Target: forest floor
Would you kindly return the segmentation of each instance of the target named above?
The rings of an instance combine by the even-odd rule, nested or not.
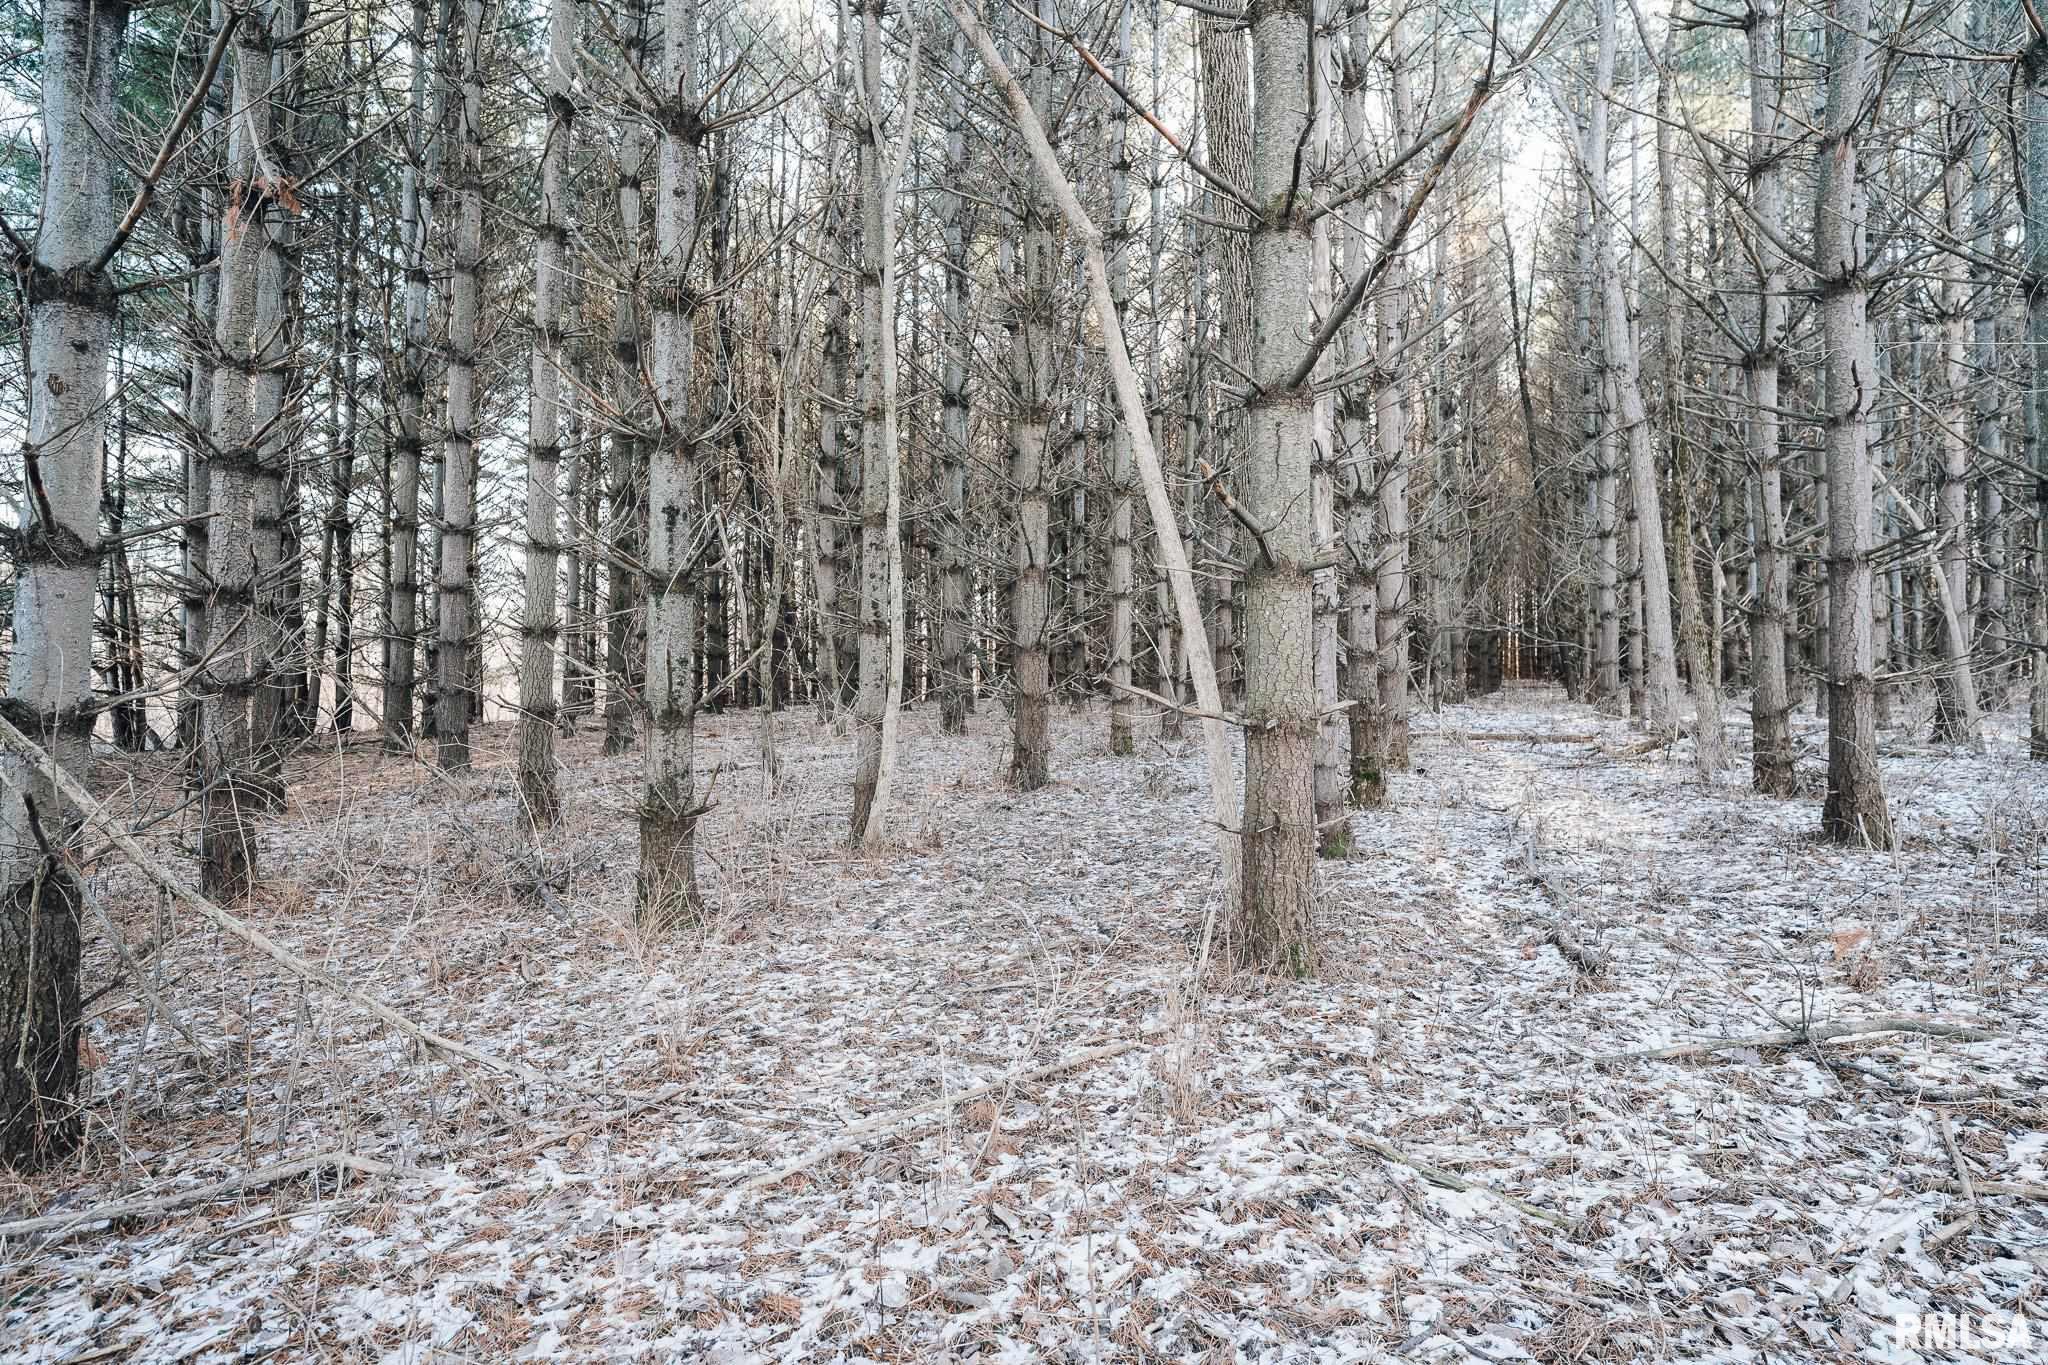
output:
[[[92,891],[133,943],[168,934],[148,974],[209,1060],[129,985],[93,1005],[88,1145],[64,1170],[0,1182],[0,1219],[77,1214],[75,1226],[0,1242],[0,1356],[12,1360],[1373,1361],[1918,1359],[1895,1314],[1957,1312],[1986,1360],[2048,1357],[2048,786],[2003,716],[1989,757],[1940,751],[1887,731],[1884,770],[1904,847],[1881,855],[1819,844],[1816,800],[1752,796],[1743,766],[1702,787],[1686,745],[1634,754],[1628,725],[1537,688],[1416,717],[1413,771],[1394,776],[1392,809],[1354,818],[1355,855],[1319,867],[1324,975],[1306,984],[1190,976],[1213,861],[1196,736],[1108,758],[1101,707],[1057,712],[1054,786],[1026,796],[1005,787],[1005,718],[984,706],[967,737],[940,736],[932,707],[906,715],[894,849],[873,858],[843,848],[853,746],[805,713],[780,716],[781,788],[762,795],[755,714],[703,718],[700,769],[723,765],[701,841],[708,923],[664,940],[631,927],[638,755],[599,759],[591,728],[565,742],[567,820],[536,852],[516,833],[509,725],[485,729],[476,775],[455,783],[365,745],[302,763],[284,816],[266,827],[252,923],[419,1022],[555,1077],[549,1088],[441,1060],[159,899],[130,867],[102,864]],[[1985,1029],[1987,1042],[1906,1031],[1606,1062],[1611,1053],[1899,1015]],[[319,1171],[108,1224],[89,1212],[112,1199],[168,1199],[255,1169],[343,1150],[394,1173]],[[96,782],[135,818],[164,803],[164,772],[106,759]],[[996,1082],[990,1094],[847,1137],[846,1128]],[[1817,779],[1823,739],[1804,715],[1802,774]],[[113,976],[111,948],[89,946],[88,991]],[[2013,1311],[2031,1313],[2031,1346],[2009,1345]],[[783,1176],[781,1169],[843,1136],[845,1148]],[[1003,1083],[1113,1043],[1090,1061]],[[1589,975],[1556,944],[1606,959]]]

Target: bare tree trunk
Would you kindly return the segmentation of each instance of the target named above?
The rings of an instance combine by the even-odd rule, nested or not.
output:
[[[392,752],[410,752],[414,742],[419,593],[418,582],[420,474],[424,451],[426,390],[430,363],[428,246],[432,231],[430,196],[424,183],[440,178],[440,138],[428,119],[427,73],[433,51],[428,0],[416,0],[413,6],[410,129],[411,152],[403,173],[402,188],[404,250],[406,254],[404,297],[404,346],[400,380],[398,427],[391,464],[392,530],[382,702],[384,746]]]
[[[1749,55],[1751,212],[1755,220],[1754,253],[1759,263],[1751,351],[1744,359],[1749,403],[1748,435],[1751,458],[1756,467],[1756,501],[1752,510],[1757,584],[1750,616],[1753,733],[1752,784],[1759,793],[1784,796],[1796,794],[1786,650],[1787,631],[1792,626],[1781,459],[1780,372],[1786,329],[1786,265],[1775,239],[1784,221],[1782,156],[1786,139],[1781,90],[1784,62],[1781,0],[1754,0],[1747,36]]]
[[[1264,532],[1245,548],[1245,648],[1258,667],[1246,670],[1243,892],[1233,945],[1242,963],[1304,977],[1317,967],[1312,915],[1314,861],[1313,750],[1320,721],[1314,662],[1313,587],[1306,565],[1313,557],[1311,389],[1291,384],[1309,319],[1314,245],[1306,211],[1310,185],[1298,171],[1297,150],[1311,117],[1310,0],[1281,0],[1255,10],[1252,27],[1254,106],[1251,197],[1261,210],[1252,227],[1252,391],[1245,408],[1249,446],[1242,484],[1244,512]]]
[[[26,493],[20,536],[15,539],[14,652],[8,669],[6,706],[13,723],[41,740],[62,768],[82,780],[89,758],[93,722],[91,662],[109,346],[118,305],[101,254],[115,231],[111,159],[100,131],[115,126],[115,83],[126,35],[129,7],[106,0],[50,0],[44,10],[42,65],[42,211],[34,258],[14,261],[27,286],[30,413],[24,456]],[[0,999],[6,1002],[5,1044],[0,1047],[0,1167],[32,1168],[62,1158],[83,1130],[74,1101],[79,1054],[80,889],[62,850],[72,842],[78,818],[45,771],[10,752],[0,763],[0,851],[7,885],[0,901]]]
[[[1133,493],[1135,485],[1131,430],[1118,418],[1111,434],[1110,457],[1111,508],[1108,589],[1110,602],[1108,674],[1111,686],[1108,748],[1112,755],[1127,756],[1134,752],[1135,704],[1131,689],[1134,636]],[[1131,246],[1134,238],[1130,214],[1131,172],[1127,105],[1112,97],[1108,134],[1111,142],[1109,260],[1113,301],[1121,322],[1128,324]],[[1134,0],[1122,0],[1118,18],[1116,72],[1120,83],[1127,86],[1131,55]]]
[[[1010,477],[1017,503],[1011,596],[1012,664],[1015,700],[1010,780],[1022,791],[1040,790],[1049,780],[1050,671],[1047,639],[1050,581],[1050,497],[1045,466],[1054,360],[1054,319],[1057,260],[1047,191],[1035,184],[1023,192],[1021,235],[1013,289],[1010,357],[1012,396]],[[1051,127],[1053,61],[1042,31],[1034,29],[1027,35],[1033,59],[1024,80],[1040,124]]]
[[[1939,642],[1946,674],[1937,678],[1933,731],[1934,740],[1981,747],[1982,739],[1971,653],[1976,628],[1969,598],[1969,531],[1968,518],[1972,404],[1966,358],[1965,283],[1949,270],[1938,289],[1942,404],[1939,438],[1941,455],[1936,524],[1941,537],[1939,572],[1943,609]],[[1942,186],[1945,226],[1952,240],[1960,242],[1969,235],[1966,220],[1969,168],[1966,158],[1952,155],[1943,171]],[[1959,74],[1950,72],[1950,99],[1959,111],[1965,91]],[[1976,381],[1986,388],[1997,388],[1994,376]]]
[[[202,684],[197,673],[207,647],[207,620],[209,462],[205,441],[211,430],[211,405],[215,366],[212,345],[216,320],[218,274],[203,268],[190,284],[191,340],[184,424],[193,437],[185,453],[185,525],[181,527],[180,597],[183,680],[177,705],[177,747],[196,755],[199,744]],[[195,269],[217,259],[221,245],[223,207],[219,190],[205,183],[195,193],[196,209],[190,216],[187,255]],[[221,72],[217,69],[199,120],[209,131],[219,121]],[[227,20],[226,0],[212,0],[212,26],[216,35]]]
[[[939,653],[941,728],[947,734],[965,734],[972,687],[969,672],[967,473],[972,435],[969,365],[973,338],[970,310],[972,282],[970,273],[971,209],[964,193],[942,196],[945,285],[941,303],[945,332],[941,385],[941,489],[945,505],[942,538],[940,648]],[[957,33],[949,49],[949,73],[954,85],[947,104],[946,182],[957,189],[967,184],[967,47],[964,35]]]
[[[1651,431],[1640,382],[1640,365],[1610,232],[1599,231],[1604,312],[1601,353],[1617,405],[1616,411],[1628,450],[1638,594],[1642,617],[1643,699],[1639,710],[1654,732],[1672,734],[1677,730],[1680,698],[1672,631],[1670,591]]]
[[[899,495],[894,221],[900,158],[888,165],[882,131],[881,24],[885,0],[864,0],[861,12],[861,58],[856,139],[860,168],[864,256],[860,280],[863,331],[862,558],[860,686],[851,839],[870,848],[881,846],[885,836],[904,668],[904,600]],[[906,152],[915,112],[907,103],[902,113]],[[914,29],[908,81],[914,100],[916,45]]]
[[[2031,621],[2030,758],[2048,762],[2048,288],[2036,287],[2027,293],[2028,425],[2035,473],[2033,604]],[[2048,37],[2037,36],[2028,44],[2020,67],[2023,81],[2021,179],[2025,189],[2023,223],[2028,269],[2034,279],[2048,278]]]
[[[240,185],[240,200],[229,207],[228,218],[239,230],[224,232],[218,275],[215,384],[212,407],[209,558],[213,588],[208,601],[208,685],[202,708],[201,880],[204,894],[230,906],[244,898],[254,882],[256,853],[252,814],[250,701],[260,682],[254,618],[257,590],[254,562],[254,468],[259,457],[253,418],[254,380],[261,366],[262,343],[256,329],[258,276],[269,239],[263,225],[278,188],[269,164],[271,45],[267,16],[245,16],[236,34],[236,68],[229,142],[230,185]]]
[[[1872,496],[1869,426],[1877,389],[1874,345],[1867,316],[1869,285],[1865,232],[1866,194],[1859,157],[1859,132],[1871,95],[1873,49],[1871,0],[1833,0],[1827,11],[1826,107],[1816,154],[1814,234],[1825,358],[1823,439],[1827,465],[1829,588],[1828,696],[1829,749],[1828,792],[1822,819],[1823,833],[1838,842],[1889,848],[1897,841],[1877,765],[1872,665],[1870,531]]]
[[[294,472],[295,415],[288,412],[291,361],[298,329],[295,202],[281,194],[261,220],[264,241],[256,272],[255,325],[260,364],[254,375],[251,424],[257,446],[252,472],[251,575],[255,593],[251,618],[253,662],[258,684],[250,696],[250,794],[266,810],[282,809],[282,765],[295,679],[303,670],[286,623],[297,596],[298,567],[286,548],[295,540],[296,506],[288,486]],[[276,0],[271,9],[277,31],[289,36],[271,46],[269,75],[262,97],[273,105],[263,155],[280,174],[288,177],[294,164],[298,67],[291,50],[304,13],[300,0]]]
[[[1407,327],[1412,302],[1406,265],[1397,256],[1387,269],[1373,305],[1376,323],[1375,412],[1378,547],[1374,568],[1377,696],[1371,719],[1372,764],[1382,785],[1388,773],[1408,768],[1409,578],[1409,481],[1415,424],[1410,406]],[[1401,55],[1406,49],[1405,15],[1393,15],[1386,48],[1394,56],[1388,89],[1388,116],[1393,145],[1406,146],[1415,124],[1408,74]],[[1394,232],[1404,205],[1390,187],[1379,199],[1380,230],[1383,241]],[[1364,804],[1383,804],[1384,791]]]
[[[528,455],[525,514],[527,539],[519,673],[520,721],[518,764],[522,811],[535,831],[553,825],[560,816],[560,796],[555,772],[554,745],[558,713],[555,686],[556,656],[559,639],[558,574],[559,524],[558,475],[561,452],[561,371],[564,364],[563,295],[567,238],[566,168],[573,143],[572,67],[579,0],[552,0],[548,33],[546,91],[549,120],[541,167],[540,214],[536,245],[533,334],[529,370]]]
[[[818,448],[814,474],[815,533],[813,537],[819,709],[821,717],[839,714],[848,680],[843,675],[846,624],[841,618],[842,583],[848,572],[845,492],[845,410],[849,402],[850,314],[845,295],[844,277],[852,270],[848,196],[840,187],[845,182],[843,137],[849,123],[850,69],[846,57],[847,25],[840,24],[835,53],[833,91],[828,100],[825,159],[832,177],[824,210],[826,262]]]
[[[1202,105],[1210,163],[1219,175],[1233,185],[1246,186],[1252,181],[1251,74],[1243,26],[1204,18],[1197,19],[1202,81]],[[1212,196],[1216,214],[1229,230],[1209,230],[1204,259],[1215,259],[1218,285],[1213,339],[1228,384],[1249,372],[1253,330],[1250,222],[1238,204]],[[1244,680],[1238,664],[1237,574],[1229,567],[1213,568],[1210,638],[1221,694],[1229,701],[1242,695]],[[1210,425],[1209,463],[1220,469],[1238,469],[1247,456],[1245,414],[1227,405],[1215,413]],[[1221,514],[1214,531],[1214,559],[1228,563],[1240,558],[1233,518]]]
[[[2004,455],[2004,383],[1987,382],[1976,385],[1975,420],[1976,438],[1986,472],[1979,495],[1982,536],[1981,590],[1978,629],[1980,695],[1994,712],[2005,703],[2008,669],[2006,662],[2008,549],[2000,471]],[[2006,304],[2006,292],[1998,286],[1992,266],[2005,240],[2004,225],[1994,210],[1990,135],[1980,129],[1972,139],[1970,156],[1972,240],[1977,263],[1972,265],[1972,280],[1977,301],[1972,330],[1972,362],[1980,374],[1994,375],[1998,361],[1999,318]],[[1995,0],[1972,0],[1969,20],[1971,41],[1989,44],[2004,9]]]
[[[1685,433],[1683,350],[1685,335],[1685,308],[1682,293],[1668,282],[1663,285],[1663,422],[1674,477],[1677,593],[1681,636],[1695,699],[1695,764],[1702,778],[1711,782],[1725,764],[1725,739],[1721,717],[1720,691],[1709,629],[1698,585],[1694,507],[1696,477],[1694,453],[1698,443]],[[1674,118],[1672,108],[1678,25],[1668,23],[1658,77],[1656,146],[1659,231],[1665,269],[1678,273],[1683,270],[1679,239]]]
[[[1338,618],[1341,587],[1337,566],[1333,563],[1312,572],[1314,673],[1319,717],[1314,746],[1313,803],[1317,851],[1321,856],[1339,858],[1350,852],[1350,823],[1346,816],[1349,724],[1339,710]],[[1336,490],[1334,477],[1336,430],[1334,397],[1327,392],[1316,396],[1311,414],[1311,537],[1318,550],[1335,544]],[[1312,121],[1303,150],[1311,179],[1321,183],[1333,163],[1334,123],[1330,110],[1340,85],[1331,45],[1320,41],[1311,47]],[[1334,264],[1330,222],[1326,216],[1313,224],[1311,242],[1311,316],[1327,317],[1334,303]],[[1316,368],[1311,387],[1328,380],[1332,357],[1326,357]]]
[[[1387,787],[1379,750],[1377,604],[1375,522],[1377,500],[1373,427],[1380,386],[1351,383],[1339,391],[1339,448],[1344,456],[1338,481],[1345,508],[1342,551],[1346,564],[1342,627],[1347,653],[1344,683],[1350,749],[1349,799],[1361,809],[1384,806]],[[1370,41],[1364,12],[1352,19],[1344,45],[1341,98],[1347,145],[1356,152],[1367,144],[1369,120],[1367,89]],[[1372,257],[1365,205],[1355,205],[1344,214],[1343,267],[1351,279],[1368,269]],[[1342,368],[1348,371],[1369,362],[1374,344],[1362,309],[1347,321],[1340,338]]]
[[[471,692],[469,663],[473,594],[470,559],[475,515],[476,428],[479,418],[476,377],[481,298],[483,187],[482,146],[482,36],[486,0],[461,0],[462,33],[454,54],[459,64],[456,129],[457,220],[453,253],[448,345],[447,432],[443,453],[443,517],[439,549],[436,703],[437,762],[444,770],[459,771],[470,767]]]
[[[694,792],[695,633],[698,598],[696,542],[702,533],[693,427],[697,414],[693,378],[692,310],[687,271],[697,226],[702,124],[696,117],[698,44],[696,0],[664,0],[666,55],[662,77],[663,105],[653,112],[661,128],[655,220],[656,258],[649,285],[653,301],[653,386],[661,430],[650,456],[646,567],[646,705],[645,789],[640,811],[639,915],[641,922],[661,929],[694,919],[701,907],[694,863],[694,839],[699,812]]]

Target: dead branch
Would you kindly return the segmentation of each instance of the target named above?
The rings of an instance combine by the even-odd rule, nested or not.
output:
[[[339,1150],[256,1169],[222,1181],[156,1198],[119,1201],[74,1211],[0,1223],[0,1241],[44,1233],[57,1234],[44,1241],[54,1241],[95,1224],[143,1218],[225,1198],[330,1168],[365,1176],[412,1175],[412,1169]]]
[[[893,1112],[879,1115],[848,1125],[836,1139],[816,1146],[794,1161],[745,1181],[736,1194],[774,1185],[821,1162],[857,1148],[872,1138],[896,1135],[917,1126],[943,1112],[1024,1083],[1049,1077],[1132,1051],[1169,1031],[1163,1024],[1143,1030],[1135,1036],[1090,1048],[1047,1064],[1009,1073],[994,1081]]]
[[[180,902],[298,976],[361,1007],[397,1031],[421,1044],[425,1050],[459,1057],[496,1072],[517,1076],[545,1089],[584,1089],[573,1083],[429,1030],[287,949],[197,891],[151,856],[55,758],[4,718],[0,716],[0,747],[15,752],[41,769],[62,796],[77,807],[87,827],[96,828],[147,877]]]
[[[1748,1036],[1705,1040],[1587,1058],[1593,1064],[1609,1064],[1634,1060],[1672,1060],[1743,1048],[1786,1048],[1869,1034],[1904,1032],[1968,1042],[1997,1040],[2002,1036],[1967,1026],[1910,1016],[1876,1016],[1812,1024],[1803,1028]]]
[[[1353,1143],[1389,1161],[1413,1169],[1426,1182],[1456,1191],[1482,1193],[1510,1206],[1525,1215],[1558,1227],[1568,1232],[1576,1232],[1577,1225],[1575,1221],[1557,1213],[1543,1209],[1493,1187],[1461,1177],[1422,1162],[1381,1139],[1348,1135]]]
[[[1925,1182],[1923,1188],[1936,1192],[1957,1193],[1970,1193],[1974,1196],[2006,1196],[2027,1199],[2048,1201],[2048,1185],[2026,1182],[1993,1181],[1979,1180],[1970,1182],[1967,1189],[1963,1181],[1941,1178]]]

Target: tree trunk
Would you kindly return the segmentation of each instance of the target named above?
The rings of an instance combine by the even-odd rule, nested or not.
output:
[[[1786,328],[1786,265],[1774,236],[1781,233],[1784,218],[1782,157],[1786,138],[1781,89],[1784,65],[1781,0],[1755,0],[1747,35],[1749,54],[1751,212],[1755,220],[1754,250],[1758,265],[1754,322],[1745,368],[1749,401],[1748,440],[1756,471],[1756,497],[1752,512],[1756,585],[1750,617],[1753,739],[1752,784],[1759,793],[1783,796],[1796,794],[1787,666],[1787,635],[1792,625],[1781,456],[1780,371]]]
[[[1050,495],[1047,481],[1046,450],[1051,421],[1057,257],[1046,190],[1035,182],[1022,192],[1020,241],[1013,288],[1010,357],[1012,400],[1010,477],[1017,503],[1011,595],[1012,663],[1015,703],[1010,779],[1021,791],[1037,791],[1050,781],[1050,670],[1047,639],[1050,581]],[[1028,36],[1032,58],[1024,81],[1040,123],[1051,129],[1053,59],[1043,32],[1034,28]]]
[[[1822,817],[1823,833],[1836,842],[1891,848],[1896,840],[1877,761],[1871,627],[1872,572],[1869,558],[1873,487],[1868,434],[1877,392],[1875,349],[1868,319],[1869,279],[1865,236],[1866,194],[1859,157],[1860,125],[1870,101],[1873,53],[1871,0],[1834,0],[1827,9],[1826,106],[1816,156],[1814,234],[1824,347],[1823,437],[1827,471],[1829,787]]]
[[[860,284],[863,347],[861,642],[858,735],[851,828],[851,839],[873,849],[885,838],[899,707],[904,681],[904,602],[899,493],[894,229],[897,165],[884,163],[889,153],[882,140],[881,24],[885,0],[865,0],[861,12],[861,75],[856,137],[860,174],[863,256]],[[907,107],[901,112],[907,140],[916,110]]]
[[[129,17],[128,5],[99,0],[52,0],[43,10],[41,211],[35,258],[17,261],[28,302],[28,417],[22,533],[15,541],[14,650],[7,676],[6,712],[12,723],[45,743],[57,763],[82,781],[90,758],[93,630],[109,345],[118,304],[100,254],[114,236],[113,162],[100,139],[115,123],[115,84]],[[0,760],[0,838],[6,885],[0,896],[0,1000],[6,1001],[5,1045],[0,1047],[0,1167],[34,1168],[64,1156],[83,1130],[74,1101],[79,1051],[79,887],[61,851],[71,844],[78,818],[41,768],[12,753]]]
[[[558,585],[559,510],[557,505],[561,436],[561,371],[566,359],[562,318],[567,234],[564,172],[573,146],[574,105],[571,94],[578,0],[552,0],[546,52],[548,127],[542,160],[529,381],[528,453],[525,518],[527,539],[519,673],[520,711],[518,766],[522,810],[535,831],[554,825],[561,811],[554,755],[557,714],[555,678],[559,631]]]
[[[664,102],[653,112],[661,128],[655,220],[656,258],[649,282],[653,316],[653,385],[661,429],[650,455],[646,567],[646,707],[645,791],[640,811],[639,919],[648,926],[666,928],[695,919],[701,907],[694,863],[694,836],[699,815],[694,792],[694,651],[699,569],[690,559],[700,530],[694,426],[697,414],[693,380],[694,339],[688,260],[698,228],[698,185],[703,125],[697,118],[697,12],[695,0],[665,0]]]
[[[1264,533],[1245,549],[1245,655],[1260,666],[1246,671],[1243,892],[1233,945],[1241,963],[1304,977],[1317,966],[1312,920],[1314,856],[1313,753],[1319,722],[1313,635],[1313,585],[1306,565],[1313,556],[1311,389],[1289,383],[1309,325],[1313,251],[1307,179],[1297,177],[1297,150],[1311,115],[1310,0],[1279,0],[1254,11],[1252,38],[1254,88],[1251,195],[1261,211],[1252,226],[1252,392],[1245,409],[1249,448],[1242,481],[1244,512]]]
[[[229,206],[220,259],[209,488],[211,591],[206,608],[209,665],[202,714],[201,881],[204,894],[229,906],[245,897],[255,878],[255,835],[250,816],[255,801],[251,771],[251,698],[261,683],[253,617],[257,605],[253,542],[255,507],[254,382],[261,365],[262,341],[256,329],[258,282],[269,239],[264,225],[278,187],[267,170],[270,117],[271,44],[267,16],[245,16],[236,33],[234,105],[240,114],[229,122],[230,185],[240,185],[240,199]]]
[[[456,145],[457,204],[448,334],[447,431],[442,461],[443,499],[437,602],[436,760],[445,771],[461,771],[469,768],[472,693],[469,662],[473,597],[471,554],[476,502],[477,354],[481,301],[483,192],[482,135],[482,41],[485,0],[462,0],[462,34],[457,48]]]
[[[950,734],[965,734],[971,689],[969,672],[967,478],[972,433],[969,369],[973,339],[971,316],[971,213],[967,196],[958,192],[941,197],[942,230],[945,258],[945,286],[940,304],[945,326],[941,375],[941,494],[943,499],[939,671],[941,730]],[[949,71],[954,85],[947,104],[946,182],[959,190],[968,179],[967,134],[966,40],[957,33],[949,50]]]
[[[2027,293],[2026,327],[2029,389],[2028,421],[2035,476],[2034,539],[2034,602],[2031,619],[2030,758],[2048,762],[2048,288],[2036,287]],[[2026,48],[2021,65],[2023,88],[2021,177],[2024,188],[2023,232],[2028,271],[2034,279],[2048,278],[2048,37],[2037,36]]]

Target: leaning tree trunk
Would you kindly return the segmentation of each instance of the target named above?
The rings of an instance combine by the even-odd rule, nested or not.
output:
[[[557,507],[561,422],[561,383],[566,341],[562,326],[567,236],[564,174],[572,146],[574,105],[571,95],[577,0],[552,0],[547,51],[547,102],[549,117],[541,175],[540,223],[537,231],[533,330],[529,374],[529,441],[525,513],[527,538],[519,672],[520,718],[518,765],[522,809],[535,830],[555,824],[561,810],[554,754],[557,713],[555,678],[559,623],[557,568],[560,515]]]
[[[653,112],[661,129],[655,219],[655,258],[649,281],[653,318],[652,376],[660,430],[650,455],[646,560],[645,787],[639,817],[638,913],[641,923],[661,929],[692,920],[701,908],[694,863],[695,830],[699,814],[694,793],[695,633],[698,604],[697,566],[691,557],[699,526],[694,435],[692,297],[687,274],[697,229],[699,164],[704,127],[696,116],[697,45],[695,0],[665,0],[666,53],[660,106]]]
[[[1682,346],[1684,339],[1685,310],[1682,292],[1667,281],[1663,285],[1664,333],[1662,348],[1663,416],[1677,506],[1674,519],[1677,542],[1675,560],[1680,633],[1695,698],[1695,764],[1703,779],[1711,781],[1724,765],[1725,749],[1719,686],[1695,565],[1695,453],[1699,442],[1684,431]],[[1677,51],[1677,24],[1669,24],[1659,68],[1656,141],[1658,213],[1661,248],[1668,270],[1680,271],[1675,132],[1671,110]]]
[[[458,198],[448,335],[447,432],[443,455],[443,517],[439,549],[435,739],[439,766],[456,772],[469,767],[472,688],[468,665],[473,603],[471,553],[476,501],[477,353],[481,300],[483,189],[482,136],[482,49],[485,0],[463,0],[463,31],[456,55],[460,64],[457,127]]]
[[[1640,366],[1611,235],[1602,230],[1599,245],[1603,315],[1601,351],[1627,447],[1643,622],[1644,696],[1641,712],[1655,733],[1676,734],[1680,701],[1671,618],[1670,591],[1652,436],[1640,381]]]
[[[1749,455],[1757,471],[1753,517],[1756,583],[1750,620],[1752,683],[1752,784],[1757,792],[1788,797],[1796,792],[1786,642],[1792,622],[1781,458],[1780,373],[1787,321],[1785,260],[1777,240],[1784,226],[1782,157],[1786,138],[1781,89],[1784,62],[1781,0],[1754,0],[1749,30],[1750,164],[1757,272],[1750,351],[1744,359],[1750,412],[1748,420]]]
[[[1245,514],[1262,532],[1245,547],[1245,650],[1258,667],[1247,669],[1242,893],[1234,945],[1240,961],[1255,968],[1309,976],[1317,964],[1312,918],[1315,836],[1313,804],[1314,750],[1320,720],[1314,662],[1312,560],[1312,388],[1292,379],[1309,324],[1313,250],[1306,179],[1296,177],[1296,151],[1310,118],[1312,0],[1278,0],[1255,10],[1252,31],[1253,72],[1252,199],[1260,208],[1251,232],[1252,282],[1251,394],[1245,406],[1249,449],[1242,483]]]
[[[14,650],[1,709],[10,723],[46,744],[56,762],[82,779],[89,760],[93,722],[91,661],[109,345],[118,304],[102,256],[114,233],[113,164],[99,131],[116,126],[114,84],[126,35],[128,6],[106,0],[52,0],[44,9],[42,211],[35,256],[13,260],[28,301],[29,424],[24,454],[27,489],[20,535],[15,540]],[[0,1001],[5,1001],[4,1045],[0,1045],[0,1166],[31,1168],[64,1155],[81,1135],[80,1113],[73,1103],[80,1041],[78,883],[59,850],[70,843],[77,819],[46,773],[11,751],[0,763],[0,849],[6,885],[0,896]]]
[[[1823,434],[1827,483],[1828,605],[1828,789],[1822,817],[1823,834],[1835,841],[1889,849],[1896,841],[1877,762],[1871,620],[1872,571],[1869,559],[1873,484],[1869,439],[1877,388],[1874,346],[1867,314],[1870,288],[1865,228],[1867,204],[1859,155],[1859,133],[1871,92],[1873,56],[1871,0],[1835,0],[1828,8],[1825,112],[1816,153],[1814,239],[1824,348]]]

